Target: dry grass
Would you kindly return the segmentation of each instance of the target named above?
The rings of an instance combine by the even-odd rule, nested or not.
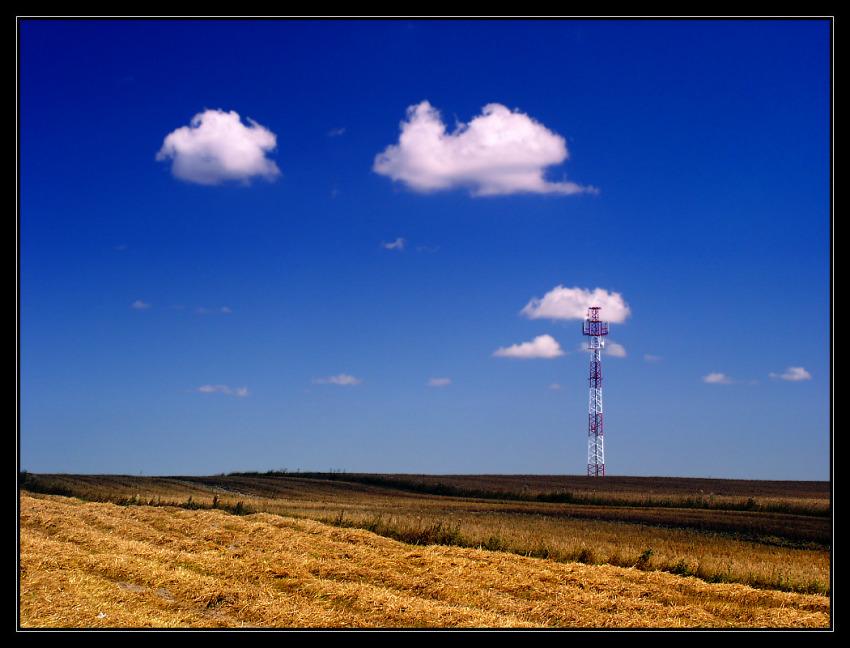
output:
[[[312,520],[261,513],[238,517],[219,510],[195,510],[158,506],[120,506],[70,498],[22,493],[20,499],[20,626],[24,628],[63,627],[287,627],[310,628],[369,627],[584,627],[712,627],[829,628],[830,604],[825,596],[761,590],[735,584],[709,584],[697,578],[617,567],[564,563],[472,548],[408,545],[359,529],[334,527]]]
[[[485,547],[528,556],[546,557],[558,561],[634,567],[647,571],[661,570],[673,573],[697,576],[709,582],[743,583],[762,588],[828,594],[830,590],[830,553],[828,549],[778,546],[713,534],[696,533],[687,529],[658,527],[520,513],[480,512],[475,515],[453,511],[432,512],[430,516],[408,514],[387,518],[374,511],[347,510],[343,521],[350,525],[381,530],[381,525],[395,531],[394,535],[415,537],[438,525],[454,533],[460,544]],[[338,515],[324,518],[327,523],[340,524]],[[310,517],[322,519],[317,511]]]
[[[829,595],[831,588],[831,519],[822,514],[830,508],[829,484],[808,483],[636,478],[607,478],[590,482],[580,477],[506,476],[427,477],[441,482],[456,478],[455,484],[490,491],[526,487],[531,493],[592,487],[607,498],[635,499],[646,494],[692,502],[705,488],[724,497],[755,500],[757,510],[737,511],[663,506],[583,505],[438,496],[348,481],[348,476],[320,479],[277,474],[183,478],[60,475],[36,476],[28,480],[54,491],[97,501],[212,507],[307,518],[339,526],[356,526],[411,543],[434,542],[485,548],[562,561],[668,571],[680,575],[695,575],[708,582],[745,584],[760,588]],[[777,501],[779,509],[810,510],[810,514],[768,513],[757,509],[766,501]]]

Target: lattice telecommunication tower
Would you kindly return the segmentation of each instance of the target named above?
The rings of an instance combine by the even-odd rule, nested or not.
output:
[[[591,354],[589,384],[589,410],[587,476],[604,476],[603,416],[602,391],[601,352],[604,346],[603,336],[607,335],[609,328],[608,323],[599,320],[599,313],[600,307],[590,307],[586,318],[583,323],[582,330],[583,334],[589,337],[589,349]]]

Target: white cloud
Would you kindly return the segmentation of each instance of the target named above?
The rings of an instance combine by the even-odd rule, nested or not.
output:
[[[220,393],[229,395],[233,395],[241,397],[245,397],[249,395],[248,387],[244,387],[232,389],[226,385],[205,385],[198,388],[198,391],[204,393]]]
[[[546,294],[542,299],[534,298],[522,309],[521,314],[531,319],[583,319],[587,316],[588,308],[592,306],[600,307],[599,317],[603,321],[617,323],[623,322],[631,313],[629,306],[625,303],[620,293],[611,293],[598,287],[592,291],[586,289],[558,286]]]
[[[142,301],[143,300],[136,300],[131,306],[132,308],[137,309],[145,309],[150,308],[150,304]]]
[[[336,376],[326,378],[314,379],[312,383],[319,384],[334,384],[346,386],[355,386],[361,384],[363,380],[344,373]]]
[[[703,382],[711,384],[730,384],[734,381],[732,378],[720,372],[715,372],[702,377]]]
[[[406,239],[399,237],[394,242],[388,243],[382,243],[381,246],[387,249],[392,249],[403,250],[406,244]]]
[[[435,378],[428,381],[428,386],[435,387],[441,387],[449,385],[452,381],[448,378]]]
[[[791,381],[811,380],[811,374],[802,367],[788,367],[786,371],[782,374],[770,373],[770,377]]]
[[[613,357],[625,357],[626,353],[625,349],[621,344],[613,342],[606,342],[603,349],[604,353]]]
[[[501,348],[495,351],[493,355],[497,357],[507,357],[528,359],[529,358],[551,358],[560,356],[564,354],[557,341],[549,335],[542,335],[533,339],[532,341]]]
[[[265,155],[276,148],[276,135],[253,120],[248,119],[248,125],[243,124],[238,113],[234,111],[207,110],[194,116],[189,126],[180,127],[165,137],[163,145],[155,159],[159,161],[172,159],[172,174],[183,180],[200,184],[213,185],[228,181],[247,182],[251,177],[259,176],[271,181],[280,174],[277,165]]]
[[[467,124],[458,124],[454,132],[448,133],[439,113],[427,100],[407,109],[407,120],[401,123],[401,133],[398,144],[389,146],[374,159],[373,171],[403,183],[413,190],[424,192],[462,187],[469,188],[473,195],[500,195],[526,192],[568,194],[597,191],[591,187],[583,187],[570,181],[550,182],[543,178],[544,170],[549,166],[562,163],[568,156],[565,140],[526,115],[496,103],[486,105],[480,115]]]

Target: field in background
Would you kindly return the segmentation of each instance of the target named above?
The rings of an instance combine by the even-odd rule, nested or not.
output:
[[[611,477],[357,475],[273,472],[195,477],[21,475],[21,626],[175,625],[414,626],[604,625],[826,627],[829,623],[831,520],[828,482],[770,482]],[[162,617],[93,615],[92,602],[69,610],[69,592],[90,581],[160,611]],[[492,587],[490,597],[474,584],[498,581],[500,570],[507,586],[513,572],[533,581],[521,594]],[[259,539],[296,528],[316,542],[315,551],[296,549],[305,539],[279,539],[266,548]],[[300,617],[293,596],[315,600],[325,612]],[[270,618],[261,612],[276,595],[292,614]],[[586,613],[575,608],[578,603],[592,592],[597,597]],[[42,604],[46,599],[65,604],[51,617]],[[74,584],[53,592],[75,569],[81,571]],[[396,552],[407,557],[392,568],[381,563]],[[228,571],[237,557],[242,567],[235,582]],[[320,546],[334,538],[343,543],[328,553]],[[205,585],[187,583],[188,574],[203,575]],[[166,543],[169,553],[158,558],[152,546]],[[131,540],[139,525],[147,529],[145,538]],[[92,558],[100,551],[110,551],[108,560]],[[105,565],[123,565],[113,574]]]

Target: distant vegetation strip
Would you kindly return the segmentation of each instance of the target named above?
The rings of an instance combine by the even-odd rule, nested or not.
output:
[[[389,475],[336,472],[267,471],[263,472],[241,472],[229,473],[230,476],[252,477],[289,477],[338,481],[394,489],[411,493],[460,498],[616,507],[679,508],[751,512],[780,513],[821,517],[830,517],[831,507],[814,507],[787,501],[760,501],[753,497],[744,499],[716,498],[711,495],[655,495],[649,494],[644,497],[625,496],[617,493],[585,493],[566,490],[543,492],[470,488],[440,481],[432,482]]]
[[[96,489],[70,488],[49,478],[44,478],[31,473],[20,472],[19,489],[35,494],[71,497],[84,501],[95,502],[107,502],[122,506],[155,506],[159,507],[172,506],[189,510],[219,510],[236,515],[248,515],[264,511],[263,509],[247,505],[241,500],[234,503],[219,499],[217,495],[213,495],[212,502],[196,501],[190,496],[185,500],[178,500],[166,497],[156,496],[143,497],[139,495],[120,495],[107,490],[101,491]]]

